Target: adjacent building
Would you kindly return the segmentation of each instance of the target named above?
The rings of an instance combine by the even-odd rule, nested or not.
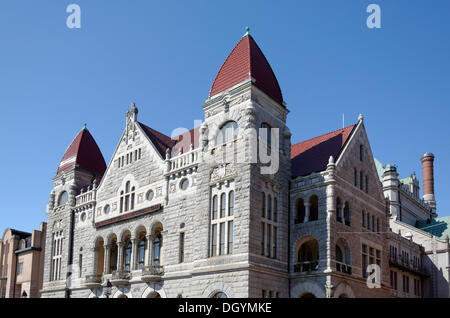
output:
[[[291,133],[285,121],[289,112],[274,72],[252,36],[247,33],[234,48],[218,72],[203,108],[204,120],[200,126],[171,138],[138,120],[138,107],[133,103],[126,115],[121,137],[108,165],[93,137],[86,127],[80,131],[65,153],[57,169],[49,202],[44,274],[43,297],[291,297],[448,297],[448,241],[420,229],[422,221],[434,222],[437,214],[434,194],[428,174],[424,200],[419,199],[419,187],[416,179],[399,179],[393,165],[384,166],[374,159],[362,115],[355,124],[299,143],[291,143]],[[428,172],[432,166],[425,159]]]
[[[39,298],[43,282],[44,260],[44,255],[46,235],[46,223],[41,223],[39,230],[34,230],[30,233],[20,231],[12,229],[6,229],[0,242],[0,293],[1,298]]]

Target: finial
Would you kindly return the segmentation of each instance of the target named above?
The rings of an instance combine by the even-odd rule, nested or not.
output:
[[[363,121],[363,115],[361,114],[359,114],[358,119],[358,121]]]
[[[84,128],[82,129],[87,131],[88,130],[87,127],[87,123],[85,123],[83,127]]]
[[[249,31],[250,33],[250,28],[248,25],[246,28],[246,32],[243,37],[244,37],[250,34]]]
[[[330,155],[328,164],[334,164],[334,159],[332,155],[331,157]]]

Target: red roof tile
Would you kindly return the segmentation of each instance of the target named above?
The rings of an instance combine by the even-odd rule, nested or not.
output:
[[[246,35],[239,42],[229,55],[220,69],[214,81],[209,94],[210,97],[222,92],[242,82],[252,76],[255,80],[255,85],[262,90],[280,104],[284,103],[280,87],[273,71],[264,55],[254,40],[250,35]]]
[[[292,177],[305,176],[314,172],[318,172],[326,170],[329,158],[332,155],[336,161],[341,151],[356,125],[352,125],[305,141],[304,141],[291,146],[291,165]]]
[[[69,169],[76,165],[80,168],[87,170],[97,175],[102,176],[106,169],[106,164],[103,156],[95,140],[87,129],[84,129],[80,131],[66,151],[58,167],[57,174]]]
[[[145,133],[149,138],[155,146],[163,158],[165,158],[165,154],[167,149],[175,149],[175,155],[178,155],[180,148],[182,148],[184,154],[190,150],[190,145],[193,144],[195,150],[199,145],[199,127],[193,129],[177,136],[171,138],[166,135],[155,130],[141,123],[139,124]]]

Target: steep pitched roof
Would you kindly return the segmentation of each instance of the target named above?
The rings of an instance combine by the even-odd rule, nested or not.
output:
[[[106,169],[106,164],[103,156],[96,142],[88,130],[85,128],[80,131],[66,151],[58,167],[57,174],[69,169],[76,165],[80,168],[87,170],[97,175],[103,175]]]
[[[220,69],[214,81],[209,94],[210,97],[222,92],[242,82],[250,77],[255,78],[255,85],[271,97],[277,102],[283,104],[283,99],[280,87],[273,71],[267,60],[253,38],[248,34],[242,38],[229,55]]]
[[[431,234],[436,236],[441,239],[445,239],[448,235],[450,238],[450,216],[445,217],[437,218],[436,218],[428,220],[420,220],[416,222],[416,227]]]
[[[325,171],[326,169],[330,155],[336,160],[356,125],[352,125],[305,141],[304,141],[291,146],[291,167],[292,177],[305,176],[315,172]]]
[[[139,122],[139,124],[145,133],[155,146],[156,148],[163,158],[165,158],[165,154],[167,149],[173,149],[177,152],[174,154],[178,154],[180,149],[182,148],[184,153],[190,151],[190,145],[193,144],[195,150],[199,145],[199,127],[190,130],[173,138],[171,138],[166,135],[151,128],[146,125]]]

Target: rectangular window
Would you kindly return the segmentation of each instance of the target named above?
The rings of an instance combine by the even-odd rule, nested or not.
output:
[[[364,146],[362,145],[360,145],[360,161],[362,162],[364,159]]]
[[[366,174],[365,181],[365,185],[366,183],[365,189],[366,193],[369,193],[369,186],[368,177]]]
[[[183,232],[180,233],[179,251],[179,263],[183,263],[184,261],[184,249],[185,233]]]
[[[229,195],[228,206],[228,216],[233,216],[234,214],[234,191],[230,191]]]
[[[233,252],[233,221],[229,221],[228,224],[228,243],[227,247],[228,251],[227,252],[228,254],[232,254]]]
[[[219,255],[224,255],[225,253],[225,223],[220,223],[220,244]]]
[[[212,226],[211,237],[212,235],[211,239],[212,243],[211,248],[211,254],[212,256],[216,256],[217,250],[217,224],[213,224]]]
[[[138,151],[138,159],[141,159],[141,148],[139,148]]]
[[[362,227],[365,228],[366,226],[366,215],[365,211],[362,211]]]
[[[262,227],[261,228],[262,237],[261,240],[261,255],[265,255],[265,223],[263,222],[261,222]]]
[[[357,171],[355,167],[354,172],[354,186],[357,187],[357,179],[358,181]]]
[[[273,237],[274,235],[273,244],[273,254],[272,256],[273,258],[277,258],[277,227],[274,227],[273,230]]]
[[[23,262],[20,262],[18,265],[17,275],[21,275],[23,271]]]
[[[266,298],[266,290],[262,290],[262,298]]]
[[[270,195],[268,196],[267,209],[267,219],[270,220],[272,219],[272,200]]]
[[[53,233],[52,238],[53,236],[52,245],[52,256],[51,269],[50,280],[52,281],[56,281],[61,279],[61,263],[62,253],[63,239],[62,235],[63,233],[64,232],[60,231],[59,232]]]
[[[362,186],[364,186],[363,179],[363,173],[364,172],[360,171],[360,188],[362,191],[364,187]]]
[[[375,225],[376,227],[375,222],[375,216],[372,215],[372,231],[375,232]]]
[[[266,204],[265,199],[265,195],[266,194],[262,193],[262,206],[261,215],[264,219],[265,215]]]
[[[380,230],[380,221],[377,217],[377,231],[379,234]]]
[[[213,209],[212,218],[213,220],[217,219],[218,215],[218,199],[216,194],[213,198],[212,211]]]
[[[271,249],[272,236],[270,235],[272,235],[271,230],[271,225],[268,224],[267,227],[267,248],[266,255],[270,257]]]
[[[82,264],[83,260],[83,255],[81,254],[79,254],[79,278],[83,277],[82,276],[83,262]]]
[[[367,276],[368,257],[367,252],[367,245],[363,244],[362,245],[362,269],[363,273],[362,273],[364,278],[368,277]]]
[[[274,204],[273,209],[274,207],[273,216],[273,221],[276,222],[277,222],[278,216],[278,202],[277,198],[274,198]]]
[[[225,217],[226,199],[226,195],[224,193],[221,195],[220,204],[220,218],[221,218]]]

